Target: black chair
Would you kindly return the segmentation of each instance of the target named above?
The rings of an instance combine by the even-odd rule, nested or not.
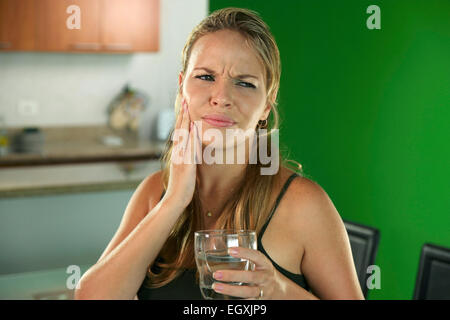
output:
[[[413,300],[450,300],[450,249],[428,243],[425,243],[422,248],[416,282]]]
[[[367,271],[368,266],[374,265],[379,243],[380,234],[379,230],[375,228],[344,220],[344,224],[346,228],[350,242],[353,257],[357,274],[364,297],[367,297],[368,289],[366,284],[367,280],[370,275]]]

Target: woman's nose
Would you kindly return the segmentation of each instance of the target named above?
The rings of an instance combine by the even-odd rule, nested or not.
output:
[[[213,105],[221,107],[227,107],[231,106],[231,86],[228,82],[227,80],[216,80],[214,84],[213,89],[211,93],[211,101]]]

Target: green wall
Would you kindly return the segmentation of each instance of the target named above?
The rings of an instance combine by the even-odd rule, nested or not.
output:
[[[369,299],[412,299],[421,247],[426,241],[450,248],[449,158],[450,80],[450,1],[326,1],[210,0],[210,11],[229,6],[249,8],[257,11],[270,26],[281,51],[282,71],[279,105],[283,121],[280,130],[280,140],[290,149],[290,158],[299,161],[308,175],[326,190],[343,218],[379,228],[381,236],[376,264],[381,267],[381,289],[369,292]],[[368,30],[366,8],[373,3],[381,8],[381,30]]]

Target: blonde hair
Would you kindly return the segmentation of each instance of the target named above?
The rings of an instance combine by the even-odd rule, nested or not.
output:
[[[266,126],[268,132],[267,139],[267,146],[271,144],[270,129],[278,129],[279,123],[277,96],[280,81],[281,69],[281,63],[278,47],[268,27],[255,11],[246,9],[230,7],[215,11],[196,26],[190,34],[182,52],[182,74],[186,73],[192,49],[196,41],[206,34],[226,29],[236,31],[243,35],[250,46],[255,49],[261,62],[265,69],[265,77],[267,100],[271,107],[271,111]],[[221,215],[217,221],[217,227],[227,229],[250,229],[259,232],[269,217],[271,208],[270,203],[270,196],[273,190],[276,175],[260,175],[260,168],[269,166],[259,162],[255,164],[248,164],[240,185],[230,196]],[[146,285],[152,288],[162,287],[174,279],[186,268],[195,268],[194,247],[194,232],[203,228],[204,219],[197,186],[192,200],[175,224],[159,255],[164,261],[154,261],[155,266],[159,268],[161,272],[153,272],[150,265],[148,269]],[[172,147],[172,134],[167,141],[164,153],[161,159],[163,186],[167,189],[170,170]],[[280,154],[278,159],[280,164],[288,166],[290,161],[297,163],[293,169],[302,175],[301,165],[292,160],[284,160]],[[175,113],[179,113],[181,100],[180,89],[175,100]],[[255,145],[259,146],[259,140]]]

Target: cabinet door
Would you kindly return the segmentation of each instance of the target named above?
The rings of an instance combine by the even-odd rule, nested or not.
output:
[[[159,7],[160,9],[159,0],[101,0],[101,16],[100,39],[103,47],[102,51],[131,52],[150,52],[159,50]]]
[[[34,0],[0,0],[0,51],[33,50],[35,42],[34,39]]]
[[[39,51],[84,51],[88,52],[97,51],[101,48],[99,41],[99,0],[36,0],[36,49]],[[68,10],[73,4],[79,8],[79,16],[80,28],[71,29],[67,24],[68,20],[70,23],[76,12]]]

